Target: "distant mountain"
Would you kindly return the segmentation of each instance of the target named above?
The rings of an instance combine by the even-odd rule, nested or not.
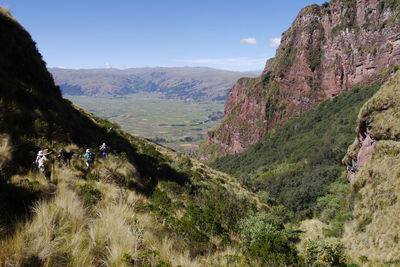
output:
[[[55,81],[60,87],[64,95],[110,96],[121,96],[134,93],[143,92],[155,92],[164,94],[167,98],[175,98],[193,101],[225,101],[230,89],[238,79],[245,76],[250,77],[254,77],[258,74],[252,73],[237,72],[201,67],[184,67],[174,68],[158,67],[156,68],[133,68],[121,70],[119,69],[81,69],[75,70],[71,69],[49,68],[53,76]]]

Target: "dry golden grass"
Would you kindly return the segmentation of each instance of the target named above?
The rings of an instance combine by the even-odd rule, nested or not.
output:
[[[362,258],[365,264],[381,265],[385,262],[400,260],[400,242],[399,244],[400,233],[400,143],[392,141],[380,141],[377,145],[377,149],[372,160],[365,165],[356,175],[352,181],[353,187],[359,190],[358,196],[355,202],[354,212],[354,219],[346,225],[343,241],[347,247],[352,260],[363,265]],[[368,261],[365,260],[367,256]]]
[[[173,266],[239,266],[236,260],[228,258],[240,256],[240,251],[229,247],[221,248],[221,238],[211,237],[211,241],[220,249],[209,255],[203,255],[193,258],[188,247],[185,251],[177,250],[182,247],[181,240],[174,238],[174,234],[158,236],[160,232],[166,233],[166,226],[157,219],[157,215],[148,210],[149,199],[141,194],[121,186],[121,179],[126,182],[133,181],[137,183],[140,179],[139,174],[134,166],[121,156],[111,154],[108,159],[97,158],[89,176],[83,161],[76,153],[72,160],[73,168],[61,168],[61,164],[56,163],[50,184],[41,173],[35,173],[12,177],[12,183],[19,186],[28,187],[34,184],[37,190],[46,192],[54,197],[47,200],[41,200],[33,206],[34,215],[31,220],[19,224],[13,235],[0,240],[0,266],[18,266],[39,263],[43,265],[84,266],[129,266],[133,261],[156,266],[160,262],[169,263]],[[261,205],[255,195],[243,189],[233,177],[213,170],[191,158],[193,172],[200,168],[205,182],[212,184],[221,184],[238,195],[248,197]],[[101,192],[101,198],[91,204],[84,201],[82,189],[86,185]],[[180,160],[182,156],[158,146],[171,158]],[[179,219],[186,213],[182,206],[172,215]],[[72,144],[65,147],[67,151],[80,151],[78,147]],[[163,182],[157,185],[161,189]],[[171,199],[178,197],[171,195]]]
[[[92,173],[98,176],[101,181],[105,183],[123,183],[127,185],[130,181],[134,181],[136,183],[140,184],[140,176],[138,172],[135,167],[128,161],[122,158],[112,154],[111,153],[107,159],[99,158],[95,160],[94,169],[93,167]],[[123,177],[123,181],[120,181],[121,177]]]
[[[134,259],[140,257],[141,253],[151,250],[158,251],[159,257],[147,263],[156,264],[160,260],[171,263],[175,266],[205,266],[197,261],[200,259],[191,259],[188,251],[181,252],[174,249],[174,240],[166,238],[160,240],[156,234],[163,226],[157,223],[151,213],[141,213],[137,212],[138,205],[143,205],[147,200],[144,196],[129,190],[121,188],[116,185],[93,181],[88,182],[79,178],[79,172],[73,169],[55,167],[56,191],[53,199],[40,201],[33,206],[34,216],[32,220],[18,225],[14,234],[0,241],[0,266],[20,266],[24,264],[28,265],[38,262],[48,265],[95,266],[123,266],[127,264],[126,259]],[[79,195],[79,187],[87,183],[100,190],[103,196],[101,200],[92,208],[85,207]],[[11,182],[24,186],[28,179],[30,183],[37,181],[44,191],[55,185],[49,184],[42,174],[30,174],[26,176],[14,176]],[[122,168],[132,168],[128,165],[119,165],[114,162],[108,162],[106,166],[117,171]]]
[[[17,22],[15,19],[11,14],[8,8],[5,7],[1,7],[0,5],[0,14],[5,16],[10,19],[15,20],[13,21]]]
[[[309,219],[301,222],[299,228],[302,232],[299,237],[301,241],[297,245],[298,249],[300,249],[305,240],[310,239],[315,239],[322,238],[324,237],[323,233],[323,229],[326,225],[324,223],[317,219]]]
[[[86,211],[76,193],[70,189],[67,183],[62,180],[59,184],[55,198],[51,201],[42,201],[35,204],[33,208],[35,216],[32,221],[21,225],[13,237],[9,237],[0,244],[1,258],[2,263],[12,266],[18,266],[24,262],[28,264],[32,258],[36,258],[43,262],[47,262],[56,261],[61,263],[65,261],[70,262],[71,248],[77,248],[76,237],[81,236],[84,231],[84,228],[87,222]]]
[[[359,115],[359,123],[358,132],[362,131],[362,123],[367,122],[371,128],[369,132],[376,143],[376,149],[371,160],[356,174],[352,181],[353,189],[358,191],[353,212],[354,219],[345,225],[345,234],[342,240],[347,247],[352,260],[362,265],[378,266],[387,263],[400,264],[400,243],[399,239],[400,225],[400,136],[400,73],[398,70],[362,108]],[[357,138],[349,150],[344,161],[355,159],[359,149],[360,142]]]
[[[11,160],[12,156],[12,146],[10,145],[9,138],[7,135],[1,135],[0,138],[0,170],[4,165],[5,163]]]

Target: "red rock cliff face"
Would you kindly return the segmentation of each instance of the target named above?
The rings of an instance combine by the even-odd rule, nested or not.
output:
[[[217,153],[238,153],[242,152],[252,145],[261,141],[269,131],[304,111],[315,107],[323,100],[334,97],[351,88],[358,83],[373,78],[383,69],[400,62],[400,4],[398,0],[389,1],[380,0],[334,0],[322,6],[314,5],[302,9],[289,29],[282,34],[281,43],[274,58],[268,60],[262,75],[257,78],[241,78],[231,90],[225,106],[225,116],[219,127],[208,134],[207,146],[215,145]],[[207,154],[203,153],[201,159],[207,159]]]

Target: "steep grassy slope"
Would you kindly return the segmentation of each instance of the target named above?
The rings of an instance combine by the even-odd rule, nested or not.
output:
[[[185,156],[181,156],[147,141],[124,133],[117,125],[98,118],[62,98],[59,89],[54,84],[30,36],[4,9],[0,8],[0,121],[0,265],[13,266],[180,266],[239,265],[282,265],[295,264],[300,261],[294,244],[298,234],[283,225],[288,221],[280,207],[269,208],[251,193],[241,187],[232,177],[213,170]],[[31,165],[37,151],[46,147],[54,151],[64,148],[75,152],[72,168],[65,168],[56,161],[50,182],[42,174],[36,173]],[[79,157],[87,147],[96,151],[99,144],[105,141],[112,148],[109,159],[97,159],[93,169],[89,171]]]
[[[354,130],[356,125],[357,115],[361,106],[379,89],[381,83],[377,82],[367,86],[359,86],[333,99],[323,102],[317,109],[308,111],[267,135],[264,141],[250,148],[246,152],[236,155],[228,155],[220,158],[211,164],[212,167],[231,174],[235,176],[253,191],[261,193],[268,192],[263,195],[273,203],[276,201],[283,204],[291,210],[300,218],[312,215],[318,198],[325,195],[328,191],[330,184],[340,177],[345,169],[341,162],[342,158],[355,135]],[[382,73],[382,80],[386,79],[388,74],[393,72],[396,68],[391,68]]]
[[[399,232],[400,218],[399,214],[400,206],[399,200],[400,196],[400,185],[399,181],[400,175],[400,72],[397,72],[363,107],[360,112],[358,122],[358,137],[350,148],[344,160],[349,167],[349,171],[357,165],[356,172],[351,182],[356,197],[354,203],[354,219],[347,224],[343,241],[348,248],[350,256],[361,264],[377,266],[383,264],[397,266],[400,261]],[[369,158],[366,149],[367,145],[372,148],[372,153]],[[362,159],[368,157],[363,163]],[[370,140],[369,144],[364,140]]]

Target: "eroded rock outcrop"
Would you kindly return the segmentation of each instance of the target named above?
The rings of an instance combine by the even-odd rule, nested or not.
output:
[[[399,234],[400,228],[400,134],[400,70],[388,81],[380,89],[361,109],[358,120],[358,135],[354,143],[349,147],[348,152],[343,161],[347,166],[349,179],[352,185],[354,198],[352,205],[352,218],[346,223],[344,235],[342,239],[353,262],[363,266],[367,261],[370,266],[382,266],[392,262],[396,265],[400,256]]]
[[[358,171],[371,160],[378,143],[383,141],[400,142],[400,72],[398,71],[378,92],[377,94],[366,103],[364,105],[360,112],[357,132],[358,134],[356,139],[353,144],[349,147],[348,151],[343,161],[346,164],[348,173],[347,178],[351,182]]]
[[[283,33],[280,46],[277,50],[276,56],[267,62],[262,75],[257,78],[241,78],[231,90],[225,106],[224,119],[216,130],[209,132],[207,146],[214,146],[216,152],[221,154],[228,153],[234,154],[242,152],[252,145],[261,141],[267,132],[291,118],[297,116],[304,111],[315,107],[323,100],[334,97],[362,82],[375,79],[379,71],[400,62],[400,5],[395,1],[373,0],[334,0],[321,6],[313,5],[302,9],[288,30]],[[200,152],[206,160],[205,152]]]

